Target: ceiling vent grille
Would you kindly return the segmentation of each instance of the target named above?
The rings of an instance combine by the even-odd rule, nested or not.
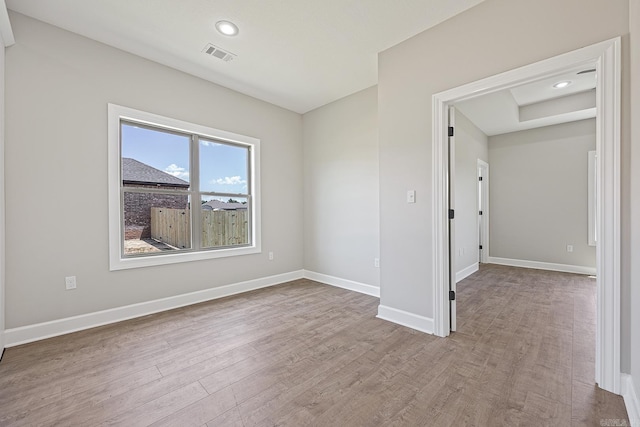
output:
[[[220,59],[226,62],[229,62],[236,58],[236,55],[219,47],[212,44],[207,44],[203,50],[203,52],[218,59]]]

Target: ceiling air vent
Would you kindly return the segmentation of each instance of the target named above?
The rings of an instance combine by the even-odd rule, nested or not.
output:
[[[227,62],[229,62],[238,56],[230,52],[224,50],[219,47],[212,44],[207,44],[203,50],[203,52],[209,55]]]

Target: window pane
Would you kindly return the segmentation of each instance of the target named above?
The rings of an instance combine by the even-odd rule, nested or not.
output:
[[[122,122],[121,130],[122,176],[124,186],[151,186],[155,188],[189,188],[189,181],[190,137],[183,135],[140,127]]]
[[[204,192],[212,192],[232,194],[249,194],[248,187],[248,148],[220,143],[214,141],[201,139],[199,149],[200,163],[200,189]]]
[[[247,198],[226,198],[214,196],[202,196],[201,202],[202,246],[204,248],[220,247],[244,245],[249,244],[249,206]]]
[[[141,193],[124,191],[124,255],[150,254],[191,248],[191,239],[189,205],[189,196],[185,194],[155,193]]]

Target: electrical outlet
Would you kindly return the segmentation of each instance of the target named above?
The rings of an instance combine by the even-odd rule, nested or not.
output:
[[[66,277],[65,278],[65,282],[66,290],[71,290],[76,289],[76,276],[68,276]]]
[[[268,254],[268,258],[269,260],[273,260],[274,258],[274,254],[271,250]]]
[[[380,259],[378,258],[374,258],[374,267],[379,268],[380,266]]]
[[[569,252],[573,252],[573,245],[567,245],[566,249],[568,253]]]

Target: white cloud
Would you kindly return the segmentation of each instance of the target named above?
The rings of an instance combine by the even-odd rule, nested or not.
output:
[[[212,181],[213,184],[228,185],[235,185],[246,184],[247,182],[246,180],[242,180],[240,176],[231,176],[233,177],[229,177],[219,178],[217,179]]]
[[[221,146],[222,144],[207,140],[203,139],[200,139],[200,144],[204,146],[213,146],[211,147]]]
[[[189,181],[189,173],[185,168],[177,166],[176,164],[171,164],[164,169],[164,173],[165,172],[175,177],[185,180]]]

